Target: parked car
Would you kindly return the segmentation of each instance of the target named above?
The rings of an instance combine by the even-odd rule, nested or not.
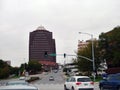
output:
[[[49,81],[54,81],[54,77],[52,76],[50,76],[49,79]]]
[[[53,70],[55,74],[56,72],[57,74],[58,70]]]
[[[104,79],[99,82],[99,86],[100,90],[106,90],[104,89],[111,90],[120,90],[120,73],[116,73],[118,74],[111,74],[106,76],[108,77],[104,78],[102,78]]]
[[[72,76],[69,78],[67,78],[64,84],[64,90],[69,90],[67,89],[72,90],[94,90],[94,82],[87,76]]]
[[[29,83],[23,80],[17,80],[13,81],[8,81],[6,84],[7,86],[12,85],[29,85]]]
[[[2,86],[1,85],[0,90],[38,90],[38,88],[34,86],[26,85],[10,85],[6,86]]]
[[[18,78],[20,79],[18,80],[25,80],[27,78],[23,76],[22,76]]]

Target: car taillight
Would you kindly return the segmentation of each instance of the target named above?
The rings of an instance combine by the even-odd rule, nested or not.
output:
[[[76,82],[76,85],[80,85],[82,83],[80,82]]]
[[[94,82],[90,82],[91,85],[94,85]]]

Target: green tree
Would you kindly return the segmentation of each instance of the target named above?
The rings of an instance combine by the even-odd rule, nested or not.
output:
[[[92,60],[92,47],[91,49],[92,45],[91,47],[92,44],[90,40],[89,43],[86,47],[81,50],[78,51],[77,56],[77,60],[75,60],[75,62],[79,70],[80,71],[84,72],[88,72],[88,74],[92,74],[90,73],[93,72],[93,62],[83,58],[82,58],[78,56],[83,56],[88,58]],[[100,64],[99,51],[98,45],[98,41],[96,40],[94,40],[94,57],[95,61],[94,59],[95,63],[95,69],[97,70]]]
[[[81,50],[79,50],[77,54],[78,54],[77,62],[76,63],[78,67],[79,70],[83,72],[90,71],[92,71],[92,62],[80,57],[79,56],[79,55],[82,56],[86,57],[91,59],[91,44],[88,45],[88,46]]]
[[[104,60],[105,58],[108,64],[108,67],[119,67],[120,65],[120,27],[118,27],[120,26],[116,27],[112,30],[106,33],[101,33],[101,35],[99,37],[99,44],[101,58]]]
[[[37,73],[41,71],[42,65],[37,61],[31,60],[30,62],[29,60],[28,67],[29,68],[27,68],[30,73]]]
[[[10,74],[13,75],[13,74],[17,76],[19,75],[19,67],[10,67]]]
[[[0,60],[0,79],[9,77],[10,73],[10,68],[8,64],[2,60]]]
[[[10,70],[9,67],[5,67],[2,69],[0,69],[0,78],[5,78],[9,77]]]
[[[0,68],[2,68],[8,66],[7,63],[2,60],[0,60]]]
[[[19,74],[21,75],[25,75],[25,72],[28,71],[28,64],[26,63],[22,63],[19,69]]]

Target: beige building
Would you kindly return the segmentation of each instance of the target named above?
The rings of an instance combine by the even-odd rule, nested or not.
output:
[[[85,41],[81,40],[83,41],[79,40],[78,43],[78,51],[81,50],[82,50],[87,47],[87,46],[92,40],[90,39]],[[94,41],[96,41],[96,38],[93,38],[93,42]]]
[[[87,46],[89,43],[89,41],[80,41],[79,39],[78,44],[78,51],[81,50],[82,50],[87,47]]]

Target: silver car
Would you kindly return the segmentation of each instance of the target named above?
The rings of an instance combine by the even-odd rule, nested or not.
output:
[[[18,80],[26,80],[26,77],[22,76],[18,78],[20,79]]]
[[[5,84],[8,86],[9,85],[29,85],[29,83],[24,80],[18,80],[14,81],[9,81]]]
[[[26,85],[10,85],[6,86],[2,86],[1,85],[0,90],[38,90],[38,88],[34,86]]]
[[[54,81],[54,77],[52,76],[50,76],[49,79],[49,81]]]

